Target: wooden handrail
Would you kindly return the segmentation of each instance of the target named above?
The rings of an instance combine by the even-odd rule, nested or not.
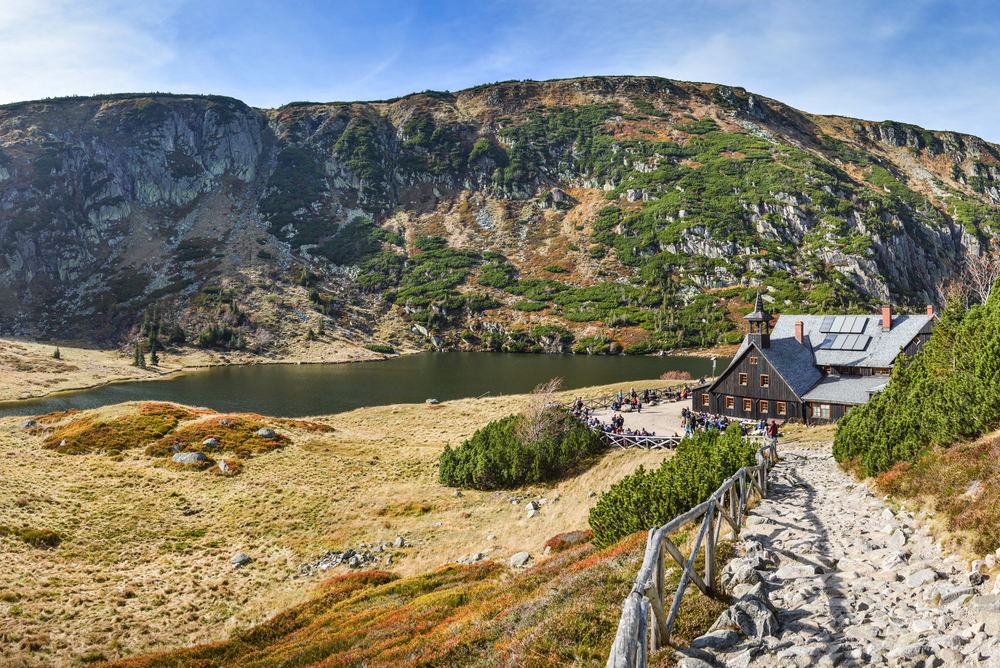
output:
[[[756,490],[762,499],[767,497],[767,477],[769,470],[777,460],[777,447],[774,441],[765,438],[755,456],[756,464],[742,468],[731,476],[705,501],[660,527],[650,528],[644,559],[632,589],[623,604],[623,611],[606,668],[647,668],[648,653],[657,651],[667,645],[688,583],[692,581],[707,595],[715,595],[715,554],[724,522],[731,527],[731,537],[735,539],[746,513],[752,490]],[[664,576],[664,561],[667,554],[684,569],[669,609],[665,615]],[[669,538],[674,532],[699,519],[703,520],[689,556],[685,559],[680,550]],[[693,568],[702,544],[705,548],[705,575],[703,579]],[[654,617],[652,625],[649,619],[650,612]],[[724,506],[728,495],[729,509]]]

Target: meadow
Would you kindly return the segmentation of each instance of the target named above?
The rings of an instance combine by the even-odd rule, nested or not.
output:
[[[489,558],[503,561],[522,549],[539,558],[547,540],[558,534],[587,528],[587,515],[601,492],[639,466],[654,467],[666,456],[662,452],[615,451],[593,459],[553,483],[509,492],[464,491],[460,497],[437,482],[437,459],[445,444],[455,446],[489,421],[522,409],[524,395],[443,403],[387,406],[301,420],[283,420],[254,415],[228,415],[162,404],[122,404],[80,413],[37,416],[38,426],[23,430],[20,417],[0,420],[0,548],[5,566],[0,573],[0,665],[69,665],[223,641],[317,596],[320,580],[348,573],[342,565],[318,577],[293,579],[300,565],[323,551],[403,539],[408,547],[392,549],[391,577],[429,577],[444,564],[490,548]],[[190,468],[170,463],[170,451],[149,443],[169,443],[190,451],[211,435],[219,438],[218,452],[205,452],[234,466],[225,473],[214,464]],[[551,499],[561,497],[529,521],[522,505],[511,505],[507,494]],[[617,385],[565,392],[563,397],[604,395],[622,388]],[[241,550],[254,561],[234,570],[229,558]],[[279,438],[262,440],[254,435],[257,427],[273,428]],[[629,383],[639,389],[663,385],[663,381]],[[489,576],[505,582],[506,568]]]

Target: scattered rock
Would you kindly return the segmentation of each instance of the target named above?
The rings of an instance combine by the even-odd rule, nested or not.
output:
[[[914,658],[923,654],[929,653],[930,648],[923,644],[919,643],[914,643],[894,648],[885,655],[890,659],[899,658]]]
[[[515,554],[511,557],[509,562],[511,568],[517,568],[524,567],[530,559],[530,555],[527,551],[523,551]]]
[[[210,437],[203,441],[202,445],[206,447],[217,447],[219,444],[218,440]]]
[[[264,427],[256,431],[256,436],[263,438],[273,438],[277,437],[277,433],[273,429]]]
[[[592,491],[591,490],[588,494],[588,497],[591,498],[595,497],[597,495],[596,492]]]
[[[677,664],[679,668],[713,668],[713,665],[701,659],[693,657],[685,657],[680,659]]]
[[[398,535],[393,543],[394,547],[400,548],[405,547],[405,541],[403,537],[399,536]]]
[[[239,552],[232,556],[230,561],[233,568],[238,568],[247,564],[251,562],[252,560],[247,554],[242,552]]]
[[[487,536],[487,541],[494,541],[498,538],[496,537],[498,536],[490,534],[492,535]]]
[[[527,518],[533,518],[540,514],[537,510],[533,509],[529,509],[527,512]]]
[[[231,469],[227,463],[224,459],[220,459],[218,463],[218,468],[223,472],[227,472]]]
[[[938,577],[937,573],[931,568],[923,568],[910,575],[906,579],[907,586],[914,588],[936,581]]]
[[[24,420],[20,422],[20,429],[30,429],[38,426],[38,422],[32,419],[27,419],[29,420]]]
[[[429,398],[425,402],[430,405],[436,405],[440,403],[437,399]]]
[[[451,495],[454,497],[462,497],[463,495],[461,491],[457,490]]]
[[[691,648],[702,649],[708,649],[718,651],[727,649],[737,643],[739,639],[739,635],[734,631],[729,629],[720,629],[696,638],[691,644]]]
[[[530,501],[525,507],[527,511],[537,510],[539,509],[539,505],[538,503],[534,501]]]
[[[189,464],[195,464],[208,461],[208,457],[202,452],[179,452],[173,455],[172,460],[174,463]]]
[[[222,419],[219,423],[219,424],[224,426],[230,424],[231,422],[231,420],[227,419]]]
[[[896,528],[891,534],[888,542],[888,546],[893,549],[899,549],[906,545],[908,539],[902,529]]]

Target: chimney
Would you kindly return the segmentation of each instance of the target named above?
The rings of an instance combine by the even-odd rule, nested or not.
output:
[[[799,343],[803,342],[804,335],[803,330],[803,321],[795,321],[795,337]]]
[[[928,304],[926,308],[927,315],[928,317],[932,317],[935,315],[934,310],[934,305],[932,304]]]
[[[883,331],[890,331],[892,324],[892,309],[891,305],[882,305],[882,325]]]

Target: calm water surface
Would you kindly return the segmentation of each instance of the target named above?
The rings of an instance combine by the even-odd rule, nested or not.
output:
[[[506,354],[500,353],[424,353],[384,361],[327,365],[273,365],[209,368],[166,380],[117,384],[74,393],[66,393],[38,400],[0,403],[0,416],[33,415],[72,408],[86,409],[133,400],[167,401],[211,408],[221,412],[252,412],[278,417],[298,417],[341,412],[361,407],[401,403],[418,403],[432,397],[442,401],[477,396],[489,392],[493,395],[529,392],[538,384],[560,376],[566,389],[655,378],[667,370],[687,371],[695,378],[712,374],[710,358]],[[718,370],[725,369],[730,358],[718,358]]]

